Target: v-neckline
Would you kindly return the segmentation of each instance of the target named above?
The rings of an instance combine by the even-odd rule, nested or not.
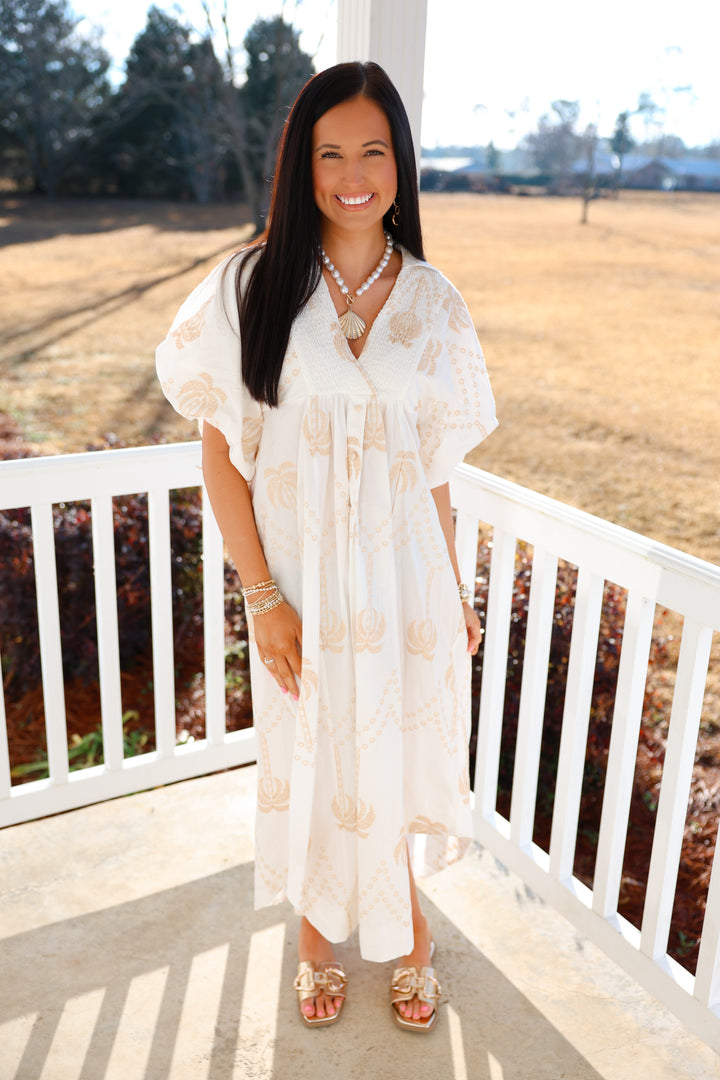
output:
[[[344,346],[352,362],[358,363],[367,350],[374,333],[375,327],[388,308],[397,291],[399,279],[409,264],[406,250],[402,246],[397,245],[402,261],[388,296],[378,311],[366,336],[360,353],[356,356],[350,347],[348,340],[340,329]],[[326,299],[332,310],[336,321],[340,318],[335,306],[330,292],[330,288],[325,276],[321,272],[321,279],[324,286]]]

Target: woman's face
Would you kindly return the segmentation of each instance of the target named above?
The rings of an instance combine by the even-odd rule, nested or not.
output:
[[[344,230],[360,231],[381,229],[383,217],[393,203],[397,192],[397,172],[389,123],[383,110],[371,100],[360,96],[342,103],[327,111],[313,127],[312,158],[314,197],[322,218],[322,229],[338,227]]]

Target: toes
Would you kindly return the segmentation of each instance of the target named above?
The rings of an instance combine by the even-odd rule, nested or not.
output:
[[[322,995],[317,996],[302,1003],[302,1010],[304,1015],[310,1018],[315,1017],[320,1018],[324,1018],[326,1014],[326,1009],[328,1015],[332,1015],[334,1011],[329,1000],[326,1004]]]
[[[397,1003],[397,1007],[402,1016],[410,1020],[427,1020],[433,1011],[433,1006],[426,1003],[421,1003],[416,996],[411,1000]]]

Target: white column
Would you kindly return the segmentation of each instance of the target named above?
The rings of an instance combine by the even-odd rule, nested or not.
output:
[[[338,0],[337,62],[374,60],[385,69],[399,91],[408,113],[419,167],[421,122],[427,13],[427,0]]]

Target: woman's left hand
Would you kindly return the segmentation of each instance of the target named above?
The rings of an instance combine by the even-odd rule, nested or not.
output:
[[[473,656],[477,654],[483,635],[483,631],[478,617],[472,606],[465,601],[462,606],[467,631],[468,645],[467,652]]]

